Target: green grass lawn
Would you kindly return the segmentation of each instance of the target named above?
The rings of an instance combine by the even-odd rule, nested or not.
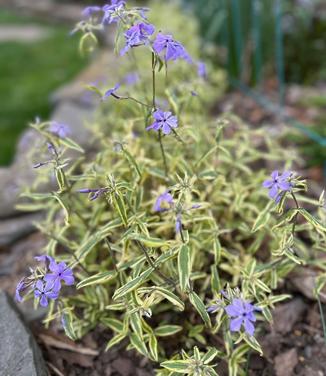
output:
[[[51,109],[49,98],[50,94],[61,85],[71,80],[86,63],[85,59],[81,58],[78,51],[76,36],[69,37],[69,28],[61,25],[51,25],[29,18],[15,15],[6,11],[0,10],[0,25],[11,24],[36,24],[45,27],[50,31],[45,39],[33,43],[9,42],[0,42],[0,152],[0,165],[6,165],[10,163],[14,155],[16,144],[20,134],[28,124],[37,116],[44,119],[49,116]]]

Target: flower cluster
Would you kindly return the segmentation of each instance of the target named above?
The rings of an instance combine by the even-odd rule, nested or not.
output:
[[[153,113],[153,117],[155,120],[151,125],[146,128],[146,130],[150,130],[152,129],[156,131],[160,130],[166,135],[170,134],[173,130],[173,129],[178,127],[178,122],[177,117],[173,115],[170,111],[165,112],[165,111],[158,109]]]
[[[106,25],[114,22],[118,22],[120,13],[123,9],[125,7],[125,3],[124,1],[116,0],[111,0],[111,3],[109,4],[104,5],[103,7],[99,6],[88,6],[83,9],[82,14],[84,18],[90,18],[96,15],[101,14],[102,18],[101,22]]]
[[[51,133],[60,138],[64,138],[68,137],[71,133],[71,131],[70,127],[66,124],[57,122],[58,121],[52,121],[50,124],[48,129]]]
[[[273,199],[274,199],[276,203],[278,203],[282,197],[284,193],[289,192],[290,192],[293,187],[293,185],[291,182],[292,172],[288,171],[286,171],[281,174],[280,175],[278,171],[273,171],[271,175],[271,179],[268,179],[263,182],[262,186],[265,188],[269,189],[269,196]]]
[[[82,188],[84,189],[80,189],[76,192],[84,194],[89,194],[89,200],[92,201],[96,200],[98,198],[108,191],[108,188],[96,188],[92,189],[88,188]]]
[[[165,212],[173,210],[175,214],[175,232],[180,234],[182,230],[182,213],[192,209],[196,209],[200,208],[200,204],[195,204],[193,205],[189,208],[183,208],[182,205],[176,205],[172,196],[169,191],[165,191],[165,192],[159,195],[155,201],[153,208],[153,211],[162,213]]]
[[[173,39],[174,36],[161,33],[158,34],[153,44],[153,48],[155,52],[159,55],[163,53],[165,61],[183,59],[190,63],[192,62],[191,58],[183,45],[179,42]]]
[[[149,44],[150,40],[150,36],[154,33],[155,29],[156,28],[152,25],[141,22],[129,28],[124,34],[126,42],[126,46],[121,50],[120,54],[123,55],[127,52],[130,48],[139,46]]]
[[[251,336],[254,334],[255,329],[253,324],[256,320],[255,311],[260,311],[261,309],[253,305],[249,302],[243,299],[239,298],[234,298],[231,303],[225,307],[226,314],[231,318],[230,323],[230,330],[234,332],[239,332],[244,325],[245,332]]]
[[[220,309],[224,309],[225,313],[226,313],[230,320],[229,327],[231,332],[240,332],[242,327],[248,335],[253,336],[255,330],[253,322],[256,322],[255,312],[260,312],[261,308],[257,307],[241,297],[235,296],[230,298],[225,290],[220,291],[222,298],[212,305],[207,308],[207,312],[212,313],[219,311]],[[229,303],[226,306],[225,301]]]
[[[166,61],[174,61],[178,59],[183,59],[189,63],[193,62],[190,56],[183,45],[178,41],[174,39],[172,35],[159,32],[153,40],[150,40],[155,31],[155,26],[147,22],[145,14],[148,10],[147,8],[134,8],[131,10],[127,9],[125,1],[117,0],[111,0],[110,3],[103,6],[89,6],[85,8],[82,13],[83,17],[91,19],[95,15],[100,15],[102,25],[107,25],[113,23],[120,23],[124,30],[125,46],[119,53],[123,55],[132,48],[144,45],[150,45],[155,53]],[[206,67],[203,62],[197,62],[198,75],[203,78],[207,77]]]
[[[161,212],[169,210],[173,205],[173,198],[169,191],[167,191],[160,195],[159,195],[155,202],[153,209],[153,210],[157,212]]]
[[[46,255],[34,257],[38,262],[42,262],[44,266],[43,268],[37,268],[30,276],[20,280],[16,288],[15,298],[19,302],[23,301],[22,292],[33,292],[35,298],[39,299],[39,302],[42,307],[48,306],[49,299],[55,300],[58,298],[62,281],[69,286],[74,284],[74,278],[72,269],[67,266],[65,262],[61,262],[57,263],[52,257]]]

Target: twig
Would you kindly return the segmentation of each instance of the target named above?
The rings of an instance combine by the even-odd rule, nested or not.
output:
[[[46,345],[60,349],[66,350],[85,355],[94,356],[95,356],[99,355],[99,351],[92,349],[84,347],[80,347],[74,344],[69,344],[56,339],[54,337],[44,334],[39,334],[39,337]]]
[[[52,363],[48,362],[46,362],[46,363],[51,370],[57,375],[60,376],[64,376],[64,374],[55,367]]]

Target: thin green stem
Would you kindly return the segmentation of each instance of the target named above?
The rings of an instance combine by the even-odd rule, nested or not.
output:
[[[152,105],[155,111],[156,107],[156,78],[155,73],[156,61],[156,57],[154,52],[152,52]]]
[[[168,61],[164,60],[165,72],[165,85],[167,88],[169,84],[168,79],[168,69],[167,62]]]
[[[185,244],[186,243],[185,240],[183,233],[182,228],[180,230],[180,234],[182,242]]]
[[[168,283],[174,286],[176,285],[175,281],[165,276],[157,267],[149,255],[146,248],[144,246],[141,242],[136,240],[136,244],[137,244],[144,254],[147,260],[150,265],[160,277],[161,277]]]
[[[298,210],[293,219],[292,230],[292,234],[294,237],[296,225],[297,223],[297,218],[299,213]],[[300,209],[300,207],[296,198],[293,192],[291,192],[291,195],[296,205],[296,208],[299,209]]]
[[[296,198],[293,192],[291,192],[291,195],[293,199],[295,202],[297,209],[300,209],[300,207]]]
[[[152,106],[137,99],[129,96],[119,96],[113,93],[110,95],[112,96],[116,99],[121,100],[131,100],[143,106],[150,108],[152,108]]]
[[[249,350],[247,354],[246,364],[245,375],[247,376],[249,375],[249,371],[250,355],[251,355]]]
[[[172,127],[171,129],[177,140],[185,146],[186,145],[185,143],[178,134]]]
[[[165,172],[165,176],[168,177],[168,169],[166,157],[162,140],[162,132],[160,129],[158,132],[158,138],[160,146],[162,156],[163,160],[164,168]]]
[[[106,236],[104,240],[108,248],[109,254],[113,264],[113,266],[117,274],[119,281],[121,287],[123,284],[119,270],[117,266],[115,258],[113,252],[112,248],[109,241],[107,237]]]
[[[136,240],[135,240],[136,243],[141,250],[144,254],[149,264],[156,272],[159,275],[168,283],[173,285],[174,286],[176,285],[175,281],[164,275],[158,268],[155,264],[155,259],[154,262],[148,253],[146,248],[140,241]],[[131,205],[130,201],[127,198],[127,201],[129,208],[134,215],[135,213],[135,212]],[[138,227],[141,231],[141,229],[138,224]]]

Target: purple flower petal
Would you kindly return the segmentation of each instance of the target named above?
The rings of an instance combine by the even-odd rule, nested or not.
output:
[[[50,132],[60,138],[65,138],[72,133],[69,126],[65,124],[54,121],[53,120],[50,124],[49,129]]]
[[[40,300],[40,305],[43,307],[47,307],[48,305],[48,300],[46,296],[47,295],[42,294]]]
[[[141,23],[136,24],[129,28],[124,34],[124,36],[126,41],[126,45],[120,52],[121,55],[124,55],[130,48],[148,44],[150,36],[154,33],[155,29],[156,28],[152,25],[141,22]]]
[[[288,191],[291,190],[292,186],[291,186],[290,182],[284,181],[280,181],[278,185],[280,189],[284,191]]]
[[[153,210],[153,211],[160,212],[170,209],[173,204],[173,198],[171,194],[167,191],[166,191],[157,198],[154,205]]]
[[[276,185],[273,185],[269,191],[269,196],[274,199],[277,197],[278,193],[278,189]]]
[[[273,184],[273,181],[271,180],[265,180],[262,184],[263,187],[266,188],[271,188]]]
[[[17,285],[15,293],[15,297],[16,301],[21,302],[22,302],[23,299],[21,295],[22,290],[24,290],[25,286],[24,280],[25,280],[24,278],[20,280]]]
[[[247,333],[251,336],[253,335],[255,330],[254,326],[251,321],[247,318],[244,318],[244,325],[246,333]]]
[[[180,212],[178,215],[177,213],[175,228],[175,230],[177,234],[180,233],[181,233],[182,229],[182,218]]]
[[[190,63],[191,63],[191,59],[189,55],[183,45],[179,42],[174,40],[172,36],[166,34],[158,33],[154,42],[153,47],[154,51],[158,54],[165,50],[164,59],[167,61],[172,60],[183,59]]]
[[[118,83],[112,88],[111,88],[105,92],[102,98],[103,100],[106,99],[112,95],[120,88],[120,84]]]
[[[230,330],[234,332],[235,331],[240,331],[241,326],[243,321],[243,317],[238,317],[236,318],[231,320],[230,323]]]
[[[279,175],[278,171],[274,170],[276,171],[274,171],[271,173],[271,177],[275,180],[277,179]]]

